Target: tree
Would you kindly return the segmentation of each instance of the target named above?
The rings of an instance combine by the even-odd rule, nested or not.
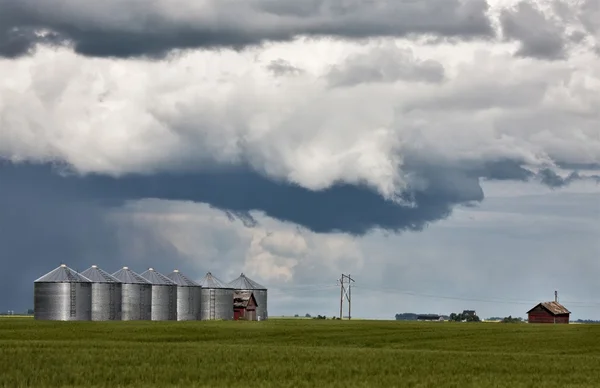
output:
[[[413,313],[399,313],[395,315],[395,319],[398,320],[404,320],[402,321],[408,320],[412,321],[413,320],[417,320],[417,314]]]
[[[476,315],[475,311],[472,311],[466,310],[461,313],[451,313],[449,317],[450,321],[465,322],[480,322],[480,318]]]
[[[307,313],[306,315],[305,313],[305,317],[307,318],[311,318],[311,315]]]
[[[519,323],[523,321],[522,318],[518,317],[513,318],[513,317],[509,315],[508,317],[503,318],[501,322],[504,323]]]

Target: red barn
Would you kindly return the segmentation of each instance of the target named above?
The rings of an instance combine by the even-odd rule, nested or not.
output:
[[[257,304],[256,300],[253,293],[249,292],[234,292],[233,298],[234,314],[234,320],[238,320],[241,318],[254,321],[257,320],[256,310]]]
[[[540,303],[527,312],[528,316],[528,323],[546,323],[569,324],[570,312],[563,306],[554,300],[553,302],[544,302]]]

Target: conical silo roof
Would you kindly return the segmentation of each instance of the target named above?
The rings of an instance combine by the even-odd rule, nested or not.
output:
[[[81,273],[81,274],[95,283],[121,283],[121,281],[107,272],[99,268],[95,265],[92,265],[91,267]]]
[[[128,284],[150,284],[150,282],[138,274],[131,270],[127,267],[123,267],[123,268],[116,272],[111,275],[116,278],[123,283]]]
[[[149,268],[149,269],[141,274],[139,275],[141,276],[152,284],[157,285],[174,285],[175,283],[169,279],[169,278],[157,271],[152,268]]]
[[[249,278],[242,272],[241,275],[236,279],[232,281],[228,284],[230,287],[239,290],[267,290],[267,288],[254,281]]]
[[[203,288],[222,289],[230,289],[232,288],[217,278],[209,272],[205,275],[205,276],[200,282],[199,280],[199,285],[203,287]]]
[[[53,270],[34,281],[36,283],[44,282],[47,283],[62,283],[67,282],[82,283],[90,283],[91,280],[63,264],[62,263],[59,267]]]
[[[167,275],[166,276],[172,281],[179,286],[199,287],[200,285],[197,283],[193,281],[183,274],[176,269],[171,273]]]

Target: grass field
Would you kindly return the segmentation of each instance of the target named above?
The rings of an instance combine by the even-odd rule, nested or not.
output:
[[[562,325],[427,323],[413,323],[386,321],[278,320],[263,322],[107,322],[45,322],[22,318],[0,319],[0,387],[212,387],[434,387],[600,387],[600,325]]]

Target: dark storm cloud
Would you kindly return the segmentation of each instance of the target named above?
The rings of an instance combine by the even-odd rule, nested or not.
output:
[[[530,1],[522,1],[512,8],[503,10],[500,16],[500,22],[503,33],[505,39],[519,42],[520,46],[516,54],[520,56],[551,60],[564,59],[568,56],[568,52],[576,45],[587,47],[596,52],[600,44],[599,26],[600,14],[600,2],[596,0],[583,0],[576,2],[553,1],[544,5],[549,6],[546,12],[542,11],[540,4]]]
[[[171,50],[202,47],[231,47],[238,48],[270,41],[285,41],[301,35],[314,36],[327,36],[357,39],[376,36],[405,36],[416,34],[466,38],[491,37],[494,33],[487,15],[488,5],[485,0],[392,0],[376,2],[365,0],[344,1],[340,0],[310,1],[306,2],[262,0],[238,2],[212,0],[194,7],[180,3],[176,5],[160,1],[140,5],[131,1],[110,1],[95,3],[93,7],[88,4],[74,1],[45,2],[37,0],[0,0],[0,55],[13,56],[25,54],[37,43],[57,44],[68,40],[79,53],[92,56],[130,57],[135,56],[161,57]],[[30,32],[40,30],[52,31],[53,35],[42,36]],[[181,7],[190,6],[188,13]]]
[[[590,181],[600,183],[600,175],[583,176],[576,172],[572,172],[567,176],[563,178],[551,169],[543,169],[537,174],[541,182],[550,187],[554,188],[558,188],[566,186],[575,181]]]
[[[374,191],[365,187],[340,184],[324,191],[313,191],[291,184],[272,181],[250,170],[242,168],[216,171],[146,175],[130,175],[119,178],[98,175],[76,176],[61,176],[48,165],[13,165],[5,164],[0,171],[0,179],[9,186],[12,179],[25,180],[47,192],[50,188],[70,202],[83,201],[109,207],[120,206],[124,201],[146,198],[192,201],[206,203],[237,217],[242,215],[247,223],[252,224],[248,211],[261,210],[271,217],[301,225],[315,232],[327,232],[338,231],[360,235],[375,227],[379,227],[391,230],[419,230],[429,222],[443,218],[448,215],[453,205],[461,202],[483,200],[483,194],[476,180],[459,173],[444,172],[439,169],[433,172],[426,191],[410,194],[418,206],[414,207],[400,206],[384,199]],[[463,181],[446,184],[450,181],[459,179]]]
[[[521,1],[514,8],[503,10],[500,17],[501,26],[505,39],[514,40],[521,42],[517,53],[520,56],[554,60],[565,58],[568,44],[568,40],[565,30],[565,26],[560,20],[546,16],[539,8],[530,2],[526,1]]]

